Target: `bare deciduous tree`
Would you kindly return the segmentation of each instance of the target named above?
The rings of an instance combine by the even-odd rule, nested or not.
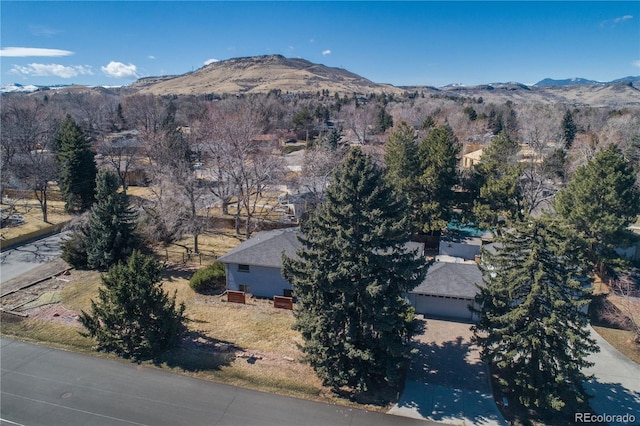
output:
[[[133,167],[137,164],[141,157],[141,152],[142,146],[135,133],[112,138],[104,137],[98,146],[98,153],[101,154],[103,162],[116,172],[120,180],[121,185],[125,194],[128,186],[128,176]]]
[[[322,200],[324,191],[328,185],[334,171],[339,165],[347,150],[341,148],[333,149],[323,144],[319,144],[306,151],[304,157],[304,161],[300,178],[300,185],[301,189],[312,193],[316,204]]]
[[[562,148],[563,143],[559,133],[550,117],[551,112],[542,110],[530,111],[531,115],[530,120],[522,120],[519,127],[519,132],[525,142],[522,161],[524,165],[520,181],[520,186],[526,213],[531,214],[550,202],[561,187],[564,179],[564,160]]]
[[[124,117],[129,124],[138,130],[142,140],[146,142],[151,142],[156,138],[161,130],[162,123],[167,115],[167,106],[163,99],[157,96],[136,94],[122,99],[122,106]]]
[[[350,130],[355,138],[357,143],[361,145],[365,145],[374,131],[377,115],[377,104],[374,102],[368,102],[360,106],[356,101],[354,101],[343,107],[340,112],[340,116],[343,121],[345,130]]]
[[[207,121],[198,124],[198,131],[206,135],[203,143],[206,148],[207,165],[213,180],[209,185],[211,192],[221,200],[223,213],[229,213],[228,206],[234,198],[237,202],[237,208],[234,215],[236,232],[240,233],[240,220],[243,216],[245,220],[244,233],[248,238],[256,227],[256,222],[263,218],[265,210],[271,208],[263,202],[263,197],[268,191],[271,185],[280,180],[284,173],[284,167],[280,154],[274,155],[277,147],[271,143],[255,141],[255,137],[262,133],[262,117],[247,100],[212,105],[209,111]]]
[[[199,252],[198,237],[203,232],[205,224],[198,212],[203,208],[204,189],[195,173],[192,158],[192,152],[188,139],[179,128],[174,118],[173,112],[170,107],[160,126],[147,134],[147,153],[149,165],[148,175],[152,177],[152,192],[154,196],[153,203],[146,210],[147,215],[158,222],[155,232],[160,236],[162,241],[168,242],[180,237],[184,232],[193,235],[194,249],[195,254]]]
[[[14,98],[10,101],[2,104],[2,144],[3,185],[5,177],[13,180],[19,187],[33,191],[34,197],[38,200],[42,213],[44,222],[48,222],[48,198],[49,182],[55,178],[57,171],[54,155],[51,151],[55,129],[52,119],[44,105],[37,100],[25,98]],[[6,148],[9,152],[5,153]]]
[[[604,303],[604,309],[602,313],[604,319],[623,328],[630,330],[634,335],[634,340],[636,344],[640,345],[640,271],[636,268],[632,268],[610,283],[611,291],[609,303]]]

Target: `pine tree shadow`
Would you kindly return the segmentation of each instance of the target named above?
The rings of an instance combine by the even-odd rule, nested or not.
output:
[[[592,397],[589,402],[593,410],[598,414],[623,415],[627,414],[635,416],[635,421],[630,423],[628,422],[608,422],[612,425],[619,424],[631,424],[640,425],[640,392],[633,391],[628,389],[619,383],[602,383],[595,379],[585,382],[585,387],[587,391]]]
[[[489,422],[502,422],[501,417],[497,411],[488,382],[487,369],[474,352],[474,346],[461,336],[453,337],[441,343],[417,341],[413,343],[414,352],[404,391],[397,405],[398,410],[408,410],[435,421],[471,424],[485,424]],[[430,332],[426,330],[427,337]]]
[[[478,361],[471,361],[469,355],[472,345],[459,336],[454,340],[445,342],[440,345],[433,343],[427,344],[415,341],[414,346],[417,352],[412,359],[412,364],[408,378],[435,385],[474,390],[486,390],[487,375],[485,365]]]
[[[200,332],[194,331],[187,331],[183,336],[178,346],[163,353],[152,362],[157,365],[165,365],[171,368],[179,368],[188,372],[211,371],[219,370],[225,366],[229,366],[236,358],[235,351],[242,351],[242,349],[230,342],[212,338]]]
[[[195,271],[182,265],[176,264],[167,264],[163,269],[162,276],[163,280],[168,280],[166,281],[172,282],[177,280],[182,279],[189,281],[191,277]]]

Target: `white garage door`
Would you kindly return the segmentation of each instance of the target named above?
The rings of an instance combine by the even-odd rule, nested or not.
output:
[[[414,294],[414,306],[416,313],[431,316],[445,317],[468,320],[472,320],[472,314],[467,307],[473,302],[471,300],[442,297]]]

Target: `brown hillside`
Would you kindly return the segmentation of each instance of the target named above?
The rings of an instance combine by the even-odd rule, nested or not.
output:
[[[285,93],[314,93],[328,89],[331,95],[335,93],[346,94],[390,93],[401,94],[403,90],[390,85],[378,84],[343,69],[316,64],[303,59],[287,58],[280,55],[235,58],[210,64],[190,73],[170,78],[148,78],[142,79],[132,85],[132,89],[137,88],[140,93],[145,93],[162,95],[169,94],[181,95],[214,93],[218,94],[257,93],[266,93],[272,90],[280,90]]]

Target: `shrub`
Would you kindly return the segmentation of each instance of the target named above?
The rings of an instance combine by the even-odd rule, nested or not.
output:
[[[191,288],[198,293],[212,293],[225,288],[225,267],[223,263],[219,262],[214,262],[214,263],[206,267],[195,272],[189,283]]]

